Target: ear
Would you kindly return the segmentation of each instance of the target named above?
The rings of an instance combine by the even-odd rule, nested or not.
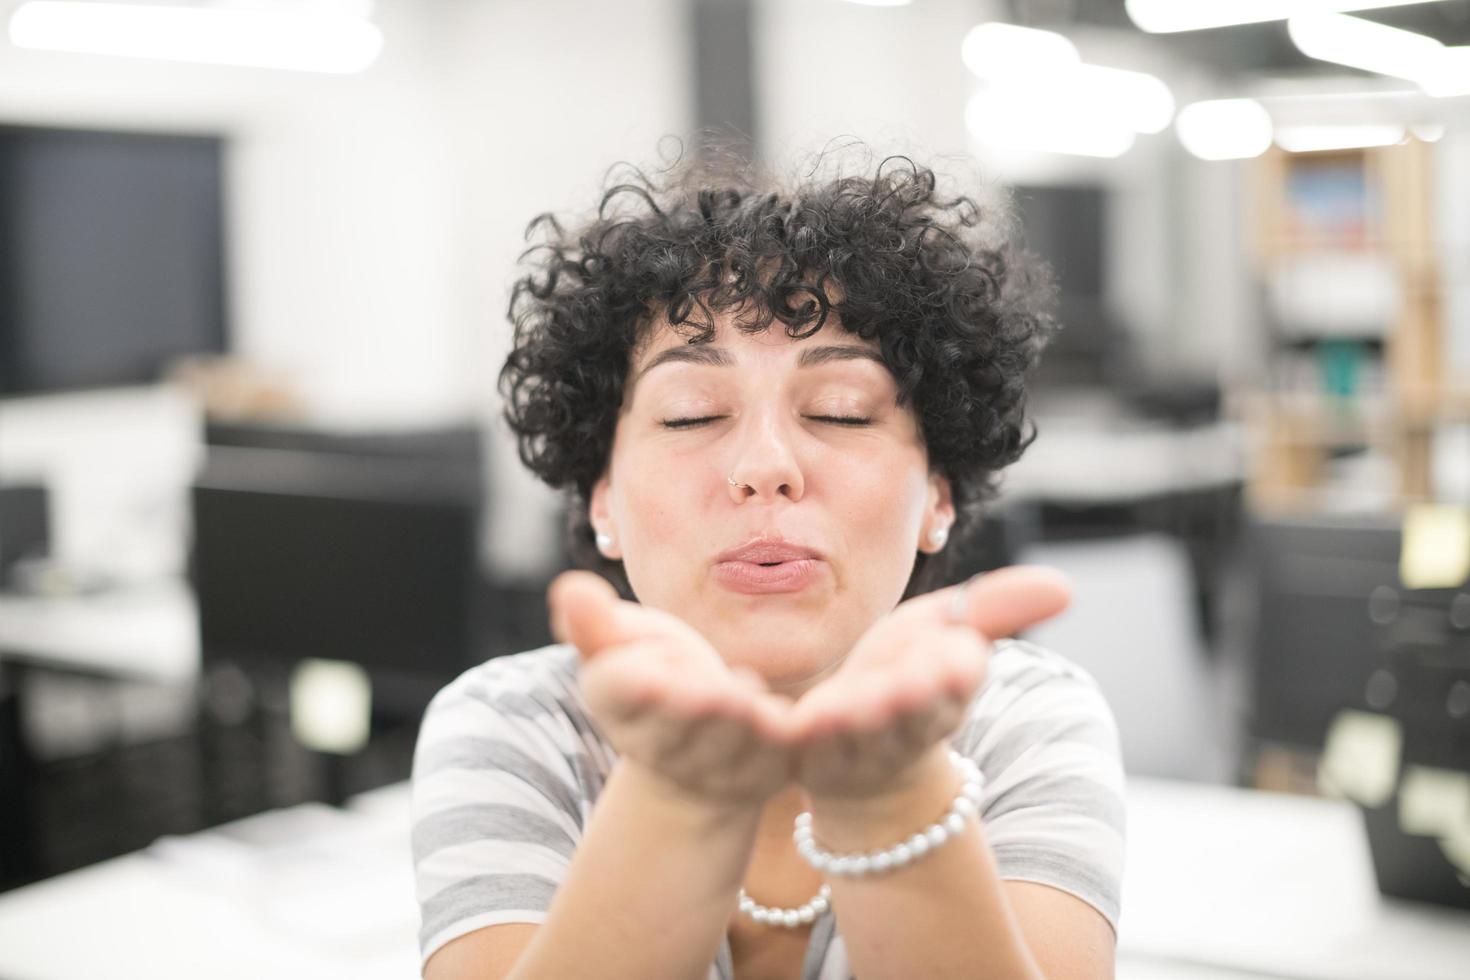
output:
[[[919,550],[932,554],[942,551],[945,545],[944,539],[955,522],[956,511],[953,502],[951,483],[948,478],[936,472],[931,472],[928,479],[929,487],[919,546]],[[937,541],[935,533],[942,535]]]
[[[604,473],[593,486],[589,499],[589,518],[595,533],[600,536],[606,535],[610,542],[604,545],[599,541],[598,550],[604,557],[614,560],[622,558],[617,530],[611,512],[609,497],[610,492],[610,483],[608,475]]]

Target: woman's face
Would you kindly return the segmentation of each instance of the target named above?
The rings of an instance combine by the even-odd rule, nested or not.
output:
[[[911,409],[898,407],[896,382],[878,358],[876,343],[849,335],[831,322],[805,340],[790,340],[778,322],[761,335],[741,334],[726,315],[717,315],[714,341],[693,346],[662,323],[633,354],[608,469],[589,498],[593,527],[612,540],[600,546],[606,557],[621,559],[639,602],[674,613],[700,631],[730,664],[754,667],[775,688],[797,696],[836,667],[863,632],[900,600],[920,550],[938,551],[932,533],[946,531],[955,518],[947,479],[930,473],[919,424]]]

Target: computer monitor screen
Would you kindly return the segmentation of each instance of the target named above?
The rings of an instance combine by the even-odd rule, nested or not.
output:
[[[353,661],[377,675],[395,678],[418,691],[407,706],[483,658],[481,645],[482,585],[477,558],[478,502],[468,493],[402,474],[404,463],[338,460],[310,465],[325,472],[315,479],[304,469],[265,477],[207,471],[195,485],[192,573],[198,601],[204,658],[279,667],[310,657]],[[295,455],[239,450],[248,459]]]
[[[1259,520],[1252,526],[1249,541],[1258,597],[1253,664],[1252,736],[1316,751],[1322,747],[1330,723],[1340,709],[1363,706],[1366,686],[1372,673],[1392,661],[1383,633],[1370,618],[1370,597],[1379,586],[1397,587],[1401,532],[1396,518],[1311,517]]]
[[[225,288],[222,255],[221,142],[219,138],[0,126],[0,396],[154,382],[178,356],[226,350]]]

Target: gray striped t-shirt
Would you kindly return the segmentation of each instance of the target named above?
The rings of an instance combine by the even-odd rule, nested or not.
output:
[[[453,938],[496,923],[543,923],[557,886],[562,881],[617,754],[591,721],[577,684],[578,654],[570,645],[555,645],[489,661],[467,671],[438,693],[427,710],[416,746],[412,777],[413,852],[421,917],[421,963]],[[1098,909],[1117,930],[1124,851],[1124,777],[1115,721],[1093,678],[1070,660],[1027,641],[1001,640],[994,648],[985,682],[950,744],[976,761],[987,779],[982,808],[983,828],[1003,878],[1039,882],[1072,893]],[[847,980],[850,975],[843,941],[830,910],[813,925],[801,980]],[[708,980],[732,980],[730,949],[725,940]]]

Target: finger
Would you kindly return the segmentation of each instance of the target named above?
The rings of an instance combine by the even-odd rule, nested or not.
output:
[[[828,682],[809,692],[793,709],[793,726],[798,740],[807,744],[843,733],[857,734],[875,731],[883,727],[894,712],[889,681],[885,675],[848,679],[841,683]]]
[[[611,611],[616,594],[609,582],[590,572],[572,571],[557,576],[549,586],[547,596],[553,635],[562,641],[572,643],[585,657],[632,638],[615,622],[615,613]]]
[[[950,627],[941,632],[934,645],[935,652],[934,661],[938,676],[937,685],[942,692],[951,696],[967,698],[973,695],[983,683],[987,673],[989,648],[984,638],[975,631],[964,627]]]
[[[768,687],[762,675],[753,668],[745,665],[741,665],[731,668],[731,674],[739,687],[753,696],[767,691]]]
[[[548,596],[553,631],[565,642],[571,643],[587,658],[609,647],[652,636],[689,637],[688,628],[667,613],[622,600],[610,584],[600,576],[587,571],[570,571],[560,575],[549,585]]]
[[[579,669],[579,685],[596,710],[610,712],[613,719],[625,721],[645,712],[653,705],[667,699],[668,695],[665,679],[645,650],[637,647],[607,649],[594,660],[586,662]]]
[[[751,708],[751,722],[758,733],[767,741],[784,746],[792,744],[797,739],[797,730],[792,718],[794,704],[790,698],[780,694],[765,692],[756,695]]]
[[[1038,566],[1013,566],[995,570],[956,587],[963,599],[957,601],[953,593],[947,598],[956,605],[957,619],[992,639],[1005,637],[1058,614],[1071,603],[1070,579],[1058,569]]]
[[[796,738],[806,743],[821,737],[833,729],[843,699],[851,696],[854,685],[846,681],[828,680],[807,692],[794,704],[789,713],[789,724]]]
[[[836,731],[858,735],[862,735],[880,730],[891,716],[890,691],[886,677],[880,674],[859,679],[848,686],[848,692],[845,697],[832,703],[825,717],[829,733],[834,726]]]
[[[900,716],[909,714],[923,708],[940,696],[941,688],[940,678],[928,671],[910,671],[893,682],[891,694],[891,700]]]

